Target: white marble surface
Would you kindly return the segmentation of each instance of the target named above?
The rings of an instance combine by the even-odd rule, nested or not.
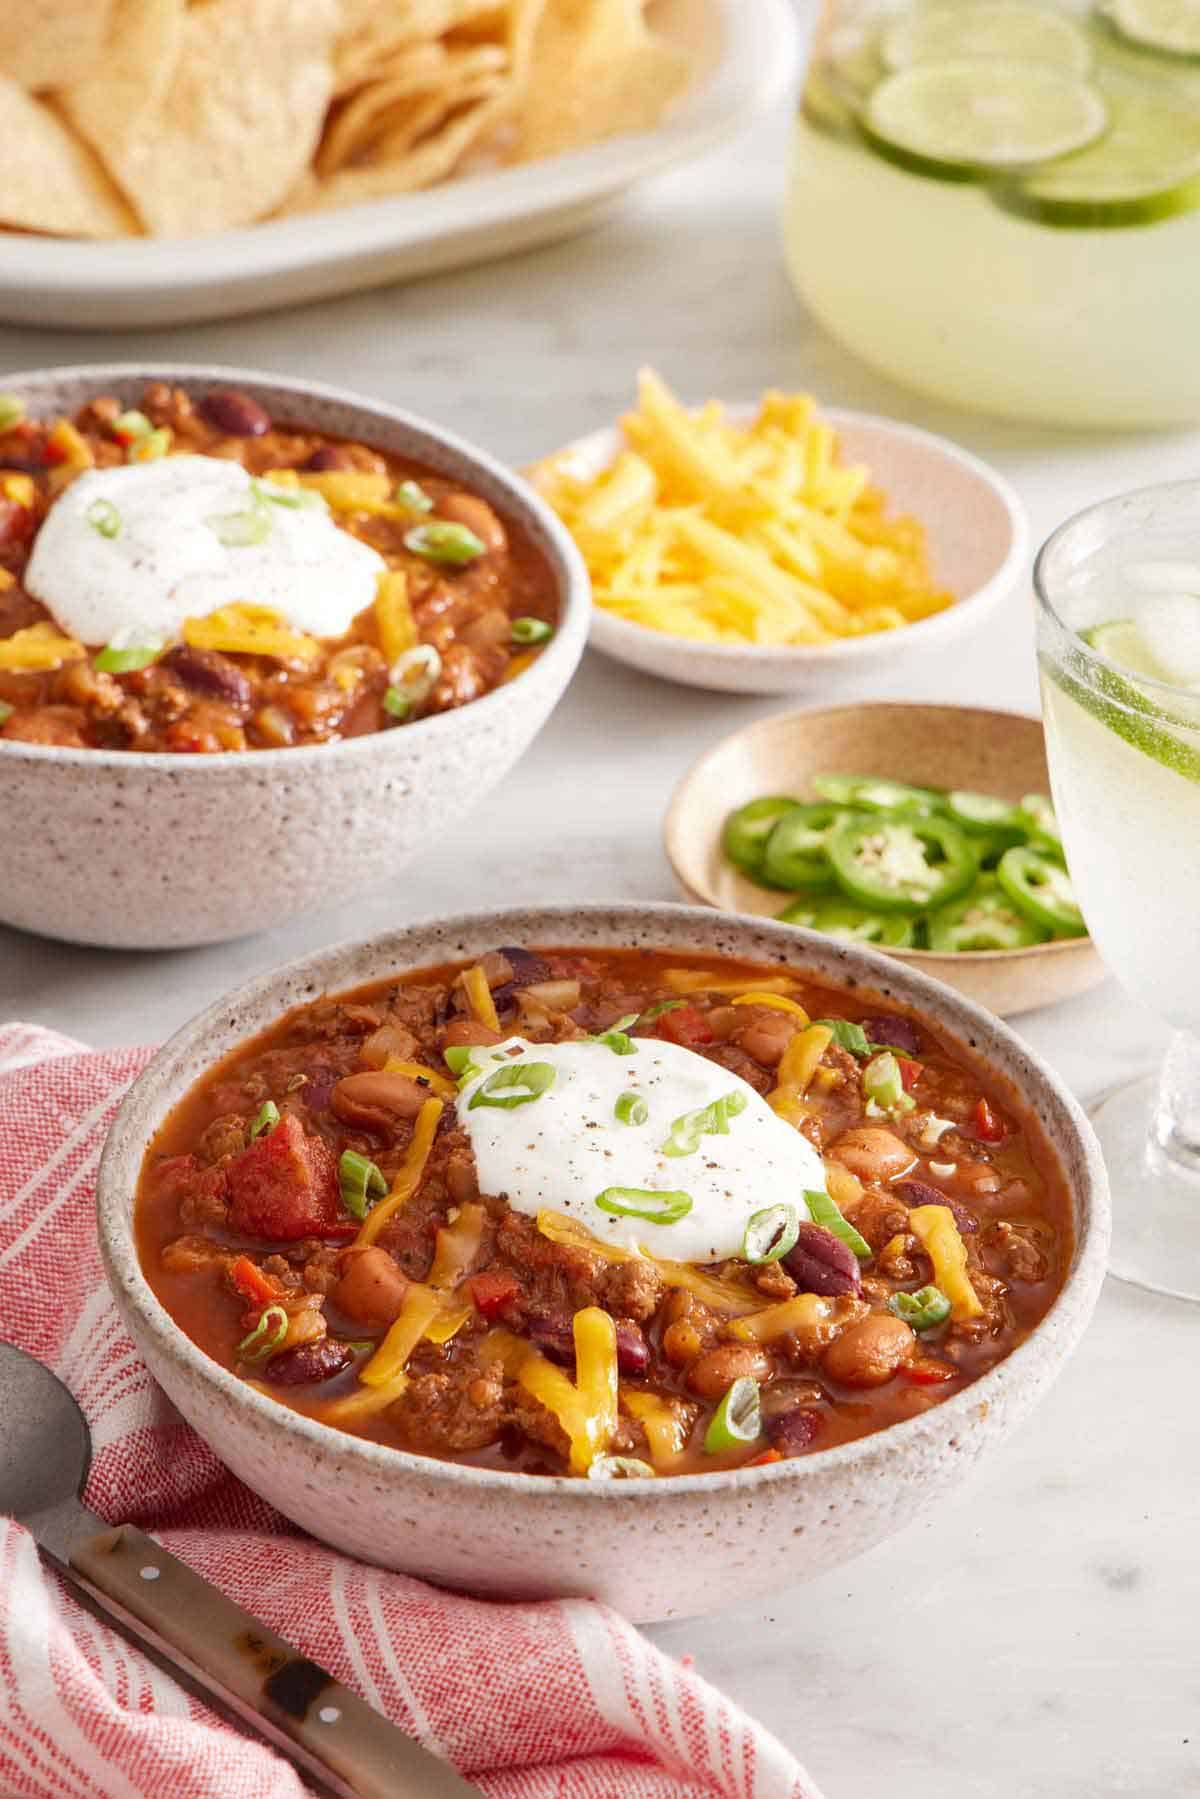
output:
[[[856,1565],[807,1587],[789,1589],[784,1567],[776,1606],[655,1630],[656,1638],[728,1688],[802,1755],[830,1799],[1009,1799],[1099,1799],[1200,1793],[1200,1699],[1193,1618],[1200,1596],[1196,1493],[1200,1462],[1190,1356],[1200,1351],[1200,1313],[1110,1285],[1085,1345],[1050,1400],[961,1497]],[[996,462],[1023,493],[1038,539],[1079,504],[1126,487],[1196,472],[1200,434],[1089,438],[951,414],[886,385],[822,338],[794,304],[782,270],[775,229],[786,121],[777,117],[739,145],[652,186],[595,234],[492,267],[284,315],[129,338],[0,330],[0,370],[123,356],[219,361],[301,372],[376,392],[437,417],[517,463],[610,419],[626,401],[637,364],[651,361],[686,394],[752,395],[768,384],[811,387],[830,402],[895,414],[950,434]],[[0,1014],[38,1020],[102,1045],[158,1038],[234,981],[312,946],[439,909],[502,900],[672,896],[657,829],[672,784],[703,746],[780,704],[673,689],[590,656],[551,725],[504,788],[424,865],[354,906],[231,946],[160,956],[86,952],[0,931]],[[877,694],[1035,707],[1029,597],[1020,591],[972,640],[876,686]],[[1151,1062],[1164,1038],[1158,1026],[1109,985],[1079,1002],[1017,1022],[1084,1096]]]

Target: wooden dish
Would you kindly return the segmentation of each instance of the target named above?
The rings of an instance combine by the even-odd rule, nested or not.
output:
[[[790,896],[756,886],[725,860],[721,850],[722,827],[729,812],[761,794],[791,793],[802,799],[816,798],[810,784],[815,775],[838,772],[880,775],[916,784],[955,785],[1017,801],[1026,793],[1049,790],[1041,721],[1018,714],[973,708],[894,703],[877,703],[801,711],[763,720],[721,741],[692,766],[673,794],[664,825],[665,849],[678,881],[690,900],[730,911],[775,917]],[[1019,950],[946,954],[923,950],[890,950],[885,953],[947,983],[1000,1016],[1058,1002],[1091,988],[1104,978],[1104,969],[1089,937],[1051,942]]]

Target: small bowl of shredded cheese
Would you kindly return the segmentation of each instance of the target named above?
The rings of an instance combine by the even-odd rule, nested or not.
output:
[[[529,478],[570,530],[587,563],[593,587],[592,644],[609,656],[669,680],[711,689],[767,693],[841,684],[972,628],[1011,588],[1027,558],[1028,526],[1022,505],[1002,476],[946,439],[888,419],[833,409],[820,411],[811,396],[766,392],[757,406],[685,405],[648,369],[639,376],[637,406],[614,427],[598,431],[536,464]]]

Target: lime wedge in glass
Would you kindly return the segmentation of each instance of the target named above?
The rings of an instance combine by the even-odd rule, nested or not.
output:
[[[1124,37],[1141,46],[1178,57],[1200,57],[1200,0],[1110,0],[1102,9],[1102,13]]]
[[[1105,131],[1109,112],[1101,95],[1081,78],[1049,67],[982,58],[916,65],[891,76],[875,89],[864,112],[863,128],[881,154],[919,173],[960,180],[1015,171],[1087,147]]]
[[[1047,64],[1079,75],[1086,72],[1092,59],[1087,37],[1068,17],[1042,7],[978,0],[974,3],[936,6],[907,14],[886,31],[881,42],[882,58],[893,71],[921,64],[963,58],[996,57],[1015,62]]]
[[[1132,678],[1169,679],[1131,619],[1104,622],[1080,633],[1082,640],[1117,667],[1069,663],[1061,667],[1047,664],[1048,677],[1081,707],[1133,747],[1190,780],[1200,781],[1200,712],[1193,718],[1187,717],[1187,696],[1164,696],[1173,710],[1167,710],[1116,669],[1124,668]]]
[[[1162,88],[1138,90],[1107,85],[1111,124],[1101,139],[1077,153],[997,190],[994,197],[1004,207],[1045,224],[1064,227],[1112,227],[1150,223],[1195,209],[1200,203],[1200,110]]]
[[[1163,667],[1152,653],[1134,619],[1120,619],[1106,622],[1081,632],[1082,639],[1099,653],[1130,673],[1169,683],[1172,677],[1169,670]]]

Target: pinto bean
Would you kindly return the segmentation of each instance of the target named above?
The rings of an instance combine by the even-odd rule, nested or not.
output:
[[[908,1324],[887,1312],[873,1312],[840,1334],[824,1353],[822,1366],[831,1378],[851,1387],[873,1387],[885,1384],[912,1355],[916,1347],[916,1338]]]
[[[353,1359],[353,1353],[347,1345],[325,1337],[287,1349],[272,1358],[267,1369],[267,1379],[273,1384],[287,1386],[309,1384],[328,1380],[343,1371]]]
[[[416,1119],[431,1090],[406,1074],[370,1071],[344,1077],[333,1087],[330,1103],[334,1114],[345,1123],[370,1130],[387,1130],[399,1119]]]
[[[917,1159],[913,1151],[892,1132],[883,1128],[869,1126],[848,1130],[832,1145],[828,1154],[865,1182],[884,1182],[895,1179],[913,1167]]]
[[[322,444],[315,449],[309,457],[305,467],[311,471],[352,470],[356,465],[354,455],[347,447],[335,444]]]
[[[733,1041],[764,1067],[776,1068],[797,1029],[795,1019],[782,1011],[765,1009],[737,1008],[751,1011],[752,1015],[748,1022],[734,1034]]]
[[[227,657],[218,652],[199,649],[187,644],[178,644],[161,660],[187,688],[222,699],[240,710],[248,710],[254,698],[253,686],[243,671]]]
[[[332,1302],[348,1317],[359,1323],[375,1326],[389,1326],[399,1315],[409,1284],[389,1253],[376,1244],[363,1249],[349,1249],[340,1259],[340,1276],[331,1293]]]
[[[748,1376],[762,1382],[771,1373],[772,1363],[766,1352],[756,1346],[747,1344],[720,1344],[699,1357],[689,1369],[686,1377],[689,1388],[700,1397],[713,1399],[720,1398],[736,1380]]]
[[[461,524],[473,532],[484,544],[490,553],[503,553],[507,547],[507,537],[504,525],[491,507],[478,496],[456,492],[445,496],[436,504],[439,517]]]
[[[199,410],[217,430],[230,436],[251,438],[265,435],[271,428],[271,417],[259,403],[242,390],[234,388],[218,388],[210,391],[199,403]]]
[[[502,1034],[466,1016],[462,1016],[453,1020],[445,1026],[442,1035],[443,1048],[462,1046],[492,1046],[503,1041]]]

